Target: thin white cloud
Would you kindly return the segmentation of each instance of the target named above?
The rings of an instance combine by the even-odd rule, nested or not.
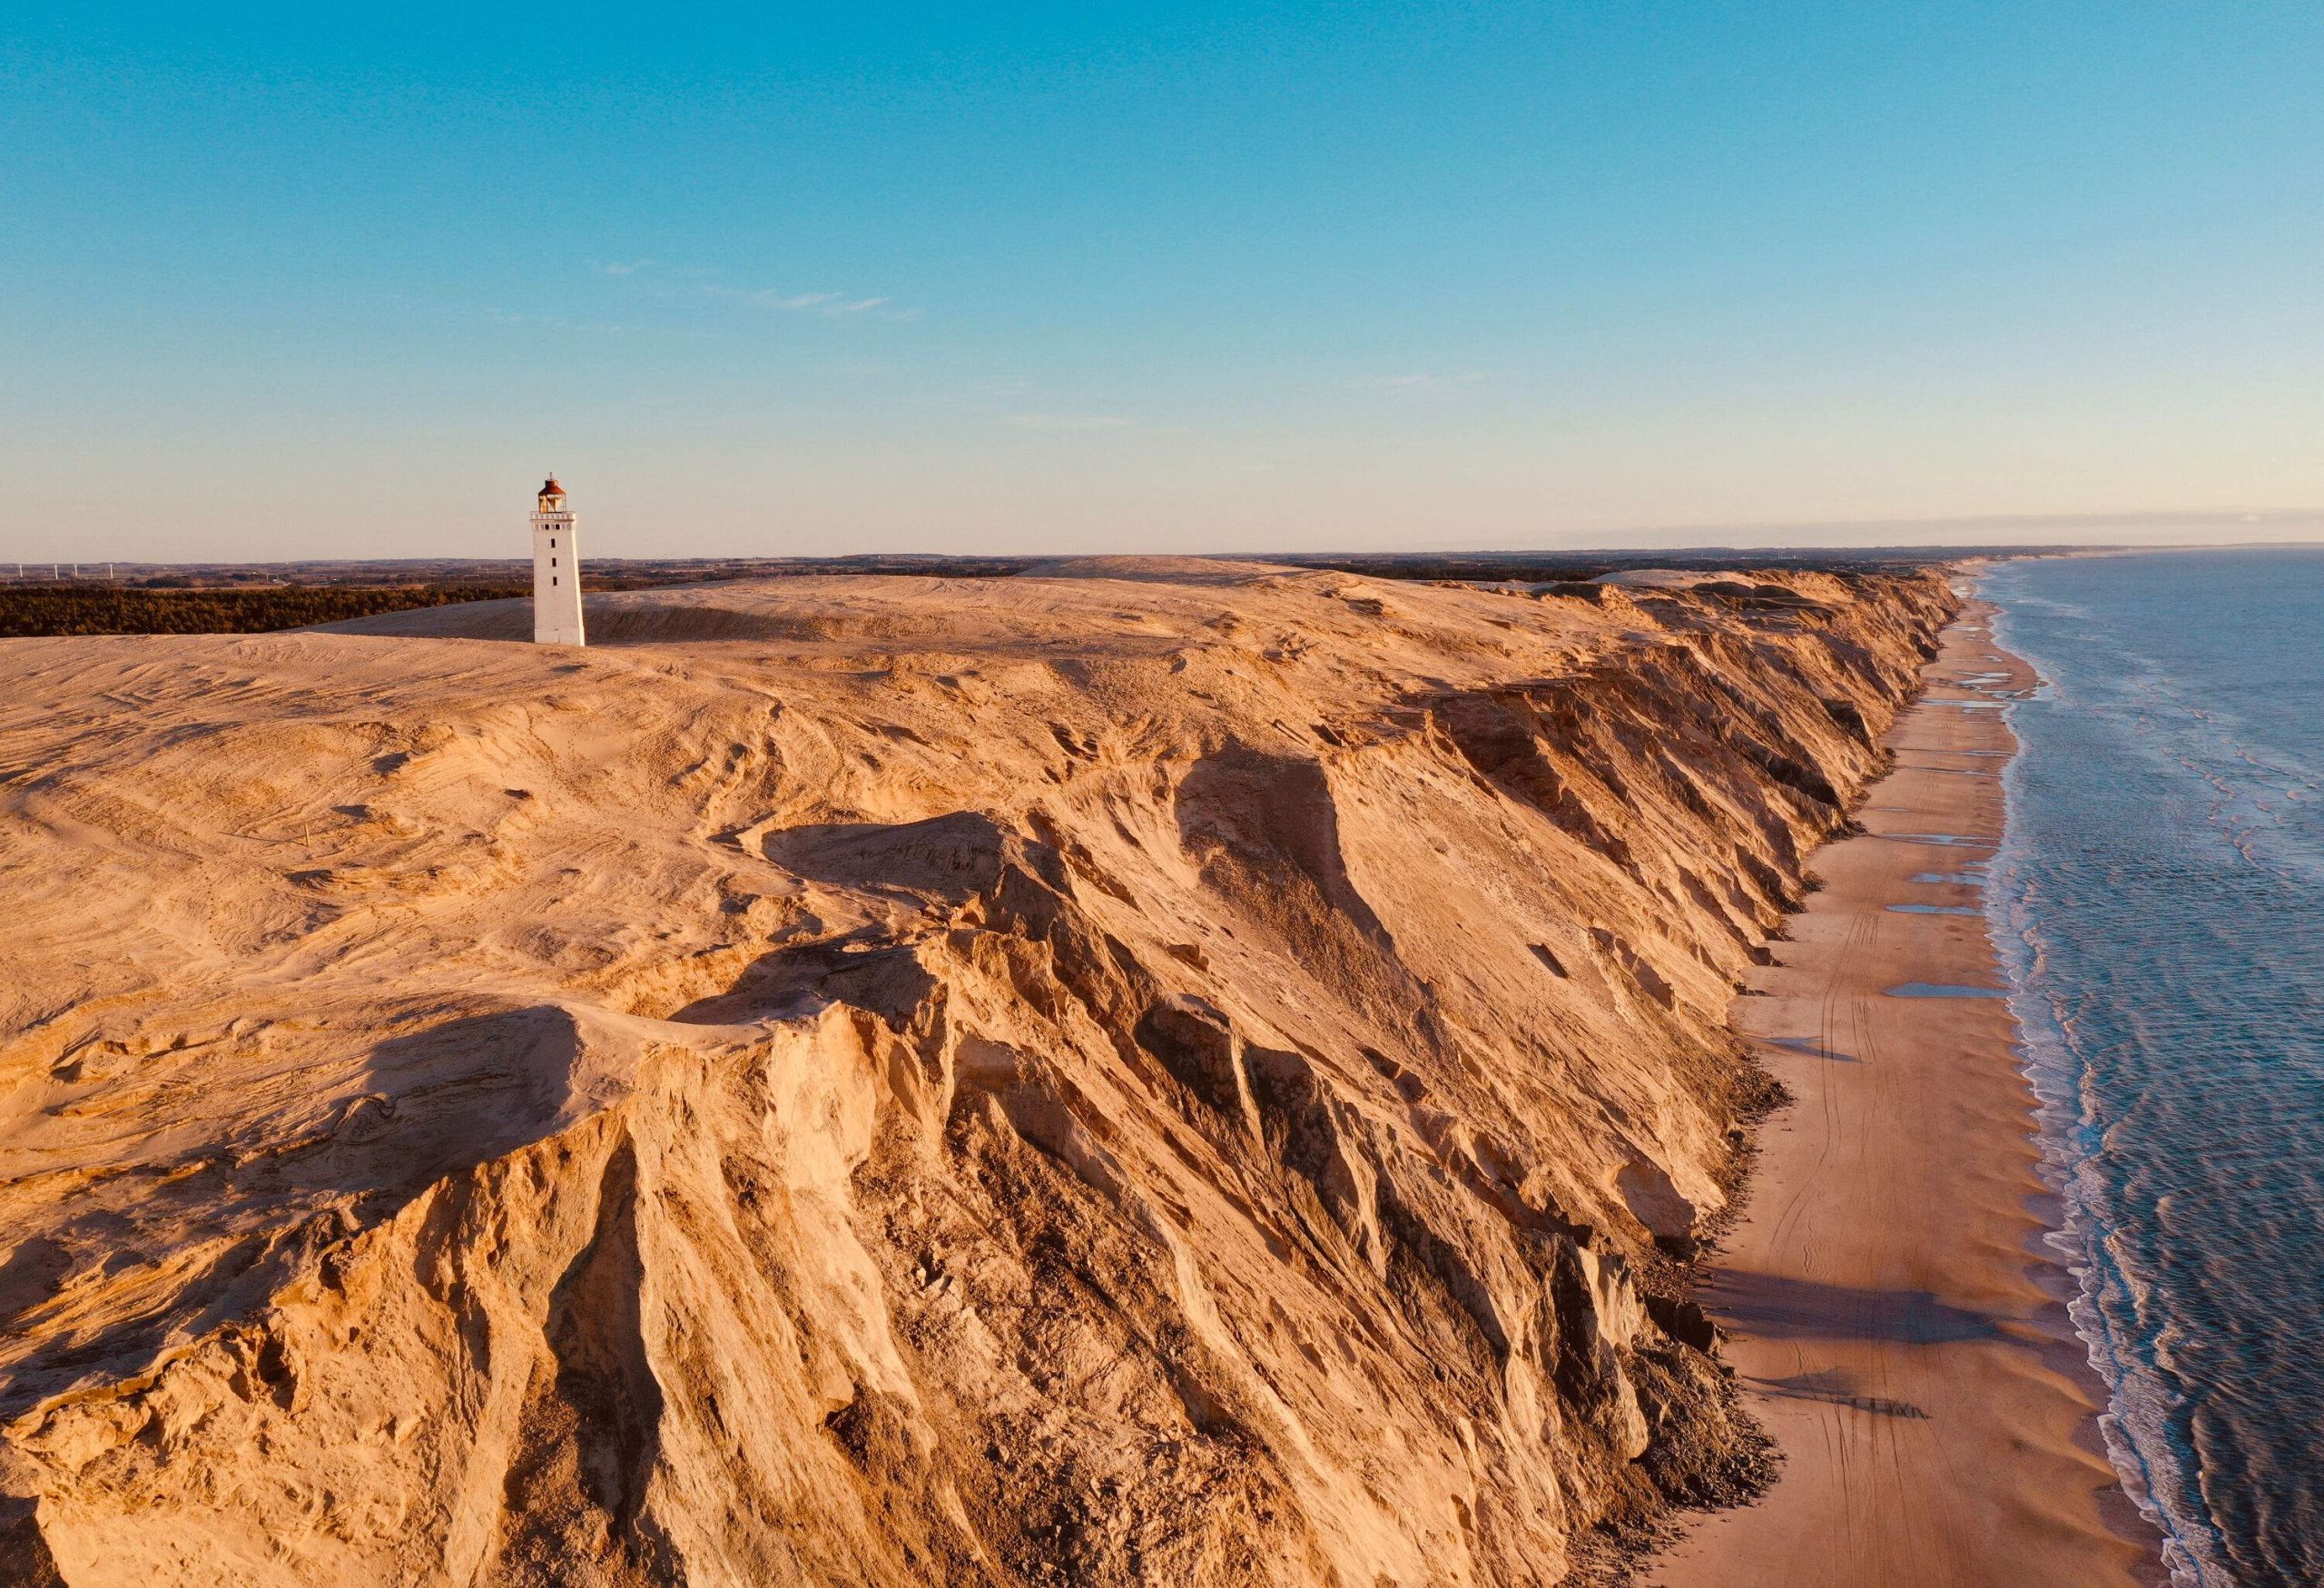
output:
[[[1134,421],[1122,417],[1110,415],[1075,415],[1047,413],[1019,413],[1008,416],[1007,423],[1017,428],[1033,430],[1055,432],[1093,432],[1114,431],[1132,428]]]
[[[656,279],[640,284],[652,296],[671,300],[691,295],[773,311],[832,319],[864,317],[897,321],[917,320],[923,312],[918,308],[896,306],[888,296],[858,296],[833,291],[801,291],[787,289],[739,287],[718,280],[714,271],[694,267],[664,267],[648,258],[632,261],[601,262],[594,267],[602,274],[616,277],[646,276]]]
[[[784,312],[806,314],[832,320],[865,316],[891,319],[917,318],[919,311],[895,309],[886,296],[854,297],[833,291],[798,292],[771,288],[747,289],[710,281],[700,288],[704,296]]]
[[[555,314],[517,312],[489,307],[484,313],[490,323],[508,327],[599,332],[624,332],[633,328],[622,323],[597,321],[576,321]]]
[[[860,298],[852,293],[807,293],[768,286],[731,286],[719,279],[717,271],[690,265],[661,265],[649,258],[593,264],[594,271],[607,277],[644,277],[637,290],[655,298],[713,298],[720,302],[742,302],[758,310],[778,310],[785,314],[809,314],[831,321],[864,317],[884,321],[917,321],[921,311],[901,307],[891,298]]]
[[[1454,373],[1417,372],[1383,375],[1365,378],[1356,382],[1359,388],[1366,390],[1418,392],[1442,392],[1487,380],[1490,377],[1485,371],[1466,371]]]

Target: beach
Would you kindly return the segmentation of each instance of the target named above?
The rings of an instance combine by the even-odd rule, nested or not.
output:
[[[2033,1104],[1981,900],[1982,866],[1995,852],[2005,817],[2001,770],[2016,747],[1996,697],[2033,686],[2033,672],[1992,640],[1987,605],[1972,601],[1944,635],[1922,697],[1889,732],[1896,764],[1857,813],[1864,833],[1829,844],[1812,862],[1824,884],[1734,1005],[1734,1022],[1796,1100],[1768,1121],[1748,1203],[1702,1292],[1722,1326],[1747,1403],[1779,1443],[1781,1475],[1760,1501],[1703,1520],[1659,1563],[1651,1580],[1666,1588],[1966,1583],[2123,1584],[2158,1580],[2157,1554],[2105,1457],[2094,1421],[2104,1397],[2063,1307],[2073,1278],[2043,1250],[2052,1198],[2041,1177]]]

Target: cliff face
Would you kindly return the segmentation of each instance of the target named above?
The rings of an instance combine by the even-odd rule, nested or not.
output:
[[[1797,896],[1805,853],[1837,825],[1951,599],[1939,580],[1816,577],[1533,597],[1207,564],[1118,564],[1002,582],[822,579],[593,601],[587,654],[448,638],[522,621],[522,609],[458,608],[367,621],[365,634],[13,642],[0,652],[0,859],[22,954],[0,997],[0,1568],[70,1584],[1511,1583],[1557,1581],[1595,1525],[1729,1488],[1752,1456],[1671,1271],[1725,1198],[1752,1083],[1720,1023],[1737,976]]]

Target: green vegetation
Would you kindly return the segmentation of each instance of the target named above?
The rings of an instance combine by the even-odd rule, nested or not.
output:
[[[265,587],[156,589],[80,585],[0,587],[0,637],[107,634],[254,633],[305,626],[418,607],[529,596],[529,586],[473,584],[376,587],[309,585]]]

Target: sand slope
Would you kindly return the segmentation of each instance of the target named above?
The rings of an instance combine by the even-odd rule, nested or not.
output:
[[[1545,599],[1209,563],[1106,563],[1005,581],[805,579],[593,598],[586,653],[511,645],[521,606],[443,608],[292,636],[13,641],[0,646],[0,876],[15,922],[0,1012],[0,1566],[66,1583],[1527,1583],[1558,1580],[1595,1522],[1733,1488],[1757,1454],[1728,1415],[1696,1316],[1656,1297],[1727,1189],[1751,1080],[1721,1023],[1728,1000],[1853,793],[1952,599],[1936,579],[1733,585]]]

